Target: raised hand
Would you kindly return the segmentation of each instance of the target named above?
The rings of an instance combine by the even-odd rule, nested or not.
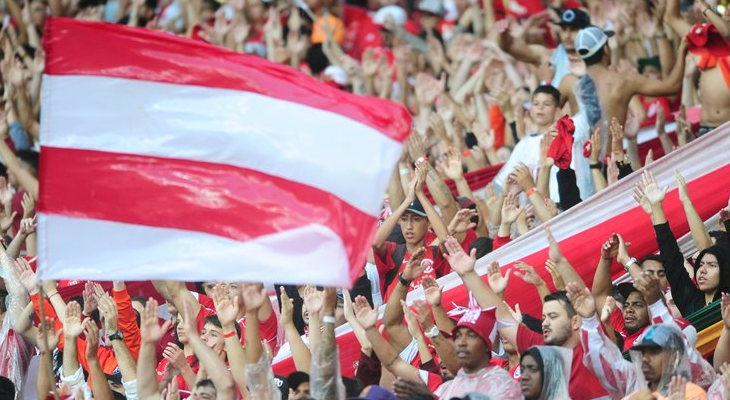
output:
[[[403,278],[408,281],[412,281],[418,278],[423,274],[424,270],[422,263],[423,258],[426,252],[426,247],[421,247],[413,253],[402,273]]]
[[[0,208],[0,229],[2,232],[6,232],[12,225],[13,222],[17,215],[17,212],[15,211],[9,216],[8,217],[3,208]]]
[[[591,136],[590,142],[591,144],[590,163],[594,164],[599,162],[600,158],[600,154],[602,147],[600,128],[596,128],[596,129]]]
[[[183,350],[176,344],[171,342],[167,346],[163,351],[163,357],[167,360],[169,365],[170,365],[179,371],[183,369],[187,365],[187,361]]]
[[[431,276],[425,276],[421,282],[424,292],[425,298],[429,305],[434,306],[439,306],[441,302],[443,286],[439,286],[438,282]]]
[[[45,330],[44,328],[44,324],[39,324],[36,336],[36,342],[42,353],[47,353],[53,351],[58,345],[63,329],[60,329],[54,333],[54,319],[47,317],[45,319]],[[46,340],[48,345],[46,346]]]
[[[23,218],[32,218],[35,214],[35,201],[33,197],[29,192],[25,192],[21,202],[23,210]]]
[[[618,236],[614,233],[601,247],[601,258],[608,260],[612,260],[618,256],[619,244]]]
[[[472,130],[477,139],[479,144],[483,149],[488,150],[493,148],[495,144],[495,134],[493,130],[484,128],[477,120],[472,123]]]
[[[548,259],[545,264],[545,268],[547,269],[551,276],[556,290],[560,291],[565,289],[565,283],[556,265],[552,260]]]
[[[524,206],[517,206],[517,195],[513,194],[508,194],[504,199],[501,215],[502,215],[502,224],[510,224],[516,221],[520,214],[524,212]]]
[[[515,264],[514,267],[515,269],[514,274],[525,282],[532,285],[539,286],[545,283],[543,279],[536,273],[533,267],[521,261]]]
[[[242,283],[240,291],[240,296],[242,296],[244,305],[247,313],[253,311],[258,310],[267,301],[269,301],[268,293],[265,287],[260,283]]]
[[[313,286],[308,286],[304,288],[303,296],[304,304],[311,318],[312,315],[317,315],[322,309],[324,301],[324,294],[315,287]]]
[[[449,224],[448,229],[449,234],[457,234],[464,233],[471,229],[475,228],[477,224],[470,221],[473,217],[478,216],[478,212],[476,210],[468,209],[462,209],[457,212],[452,220]]]
[[[609,130],[612,143],[612,151],[614,156],[616,160],[623,160],[624,156],[623,145],[623,141],[624,133],[623,126],[619,123],[617,118],[613,117],[609,126]]]
[[[551,231],[550,226],[546,224],[544,229],[549,246],[549,256],[550,260],[556,264],[565,259],[561,251],[558,243],[554,237]]]
[[[115,302],[106,292],[103,296],[99,297],[98,302],[98,307],[101,314],[104,320],[104,327],[107,334],[110,334],[114,332],[118,329],[118,310],[117,306]]]
[[[72,301],[67,304],[66,311],[66,317],[63,323],[64,336],[68,339],[75,339],[82,333],[84,329],[83,322],[81,318],[81,307],[76,301]]]
[[[520,163],[514,170],[510,175],[510,177],[513,181],[517,183],[521,190],[526,193],[535,187],[534,180],[532,174],[529,169],[524,163]]]
[[[293,307],[294,309],[293,301],[288,295],[285,290],[283,286],[280,287],[281,311],[280,319],[281,325],[285,327],[289,326],[293,326]]]
[[[170,321],[165,321],[162,326],[159,325],[158,314],[158,302],[152,298],[149,298],[143,311],[140,316],[140,330],[141,342],[149,344],[156,345],[157,343],[169,328],[172,322]],[[183,314],[185,320],[191,320],[190,322],[184,321],[184,326],[195,323],[194,316]],[[193,328],[194,333],[197,335],[197,331]],[[192,314],[188,312],[187,314]]]
[[[362,296],[358,296],[355,300],[354,307],[356,318],[362,327],[366,330],[375,327],[378,317],[378,313],[377,308],[373,309],[369,304],[366,298]]]
[[[625,263],[629,261],[631,257],[629,255],[628,251],[628,247],[630,244],[625,242],[621,235],[615,234],[619,242],[618,252],[617,259],[618,262],[625,265]]]
[[[38,285],[37,276],[29,264],[24,258],[20,257],[14,261],[14,268],[17,275],[21,283],[28,293],[32,295],[38,292]]]
[[[474,271],[476,260],[476,249],[472,249],[468,256],[455,238],[449,237],[444,243],[447,253],[443,255],[447,260],[454,271],[463,276],[464,275]]]
[[[229,327],[235,323],[239,312],[239,308],[238,295],[231,299],[226,288],[220,284],[216,284],[213,290],[213,299],[216,312],[220,322],[223,327]]]
[[[672,377],[668,387],[669,393],[668,400],[686,400],[686,391],[687,379],[680,375],[677,375]]]
[[[516,303],[514,308],[512,308],[506,301],[502,301],[503,304],[509,312],[512,317],[519,323],[521,323],[523,319],[523,316],[521,312],[520,307],[518,303]]]
[[[417,320],[417,316],[413,312],[408,306],[404,300],[401,300],[401,305],[405,319],[407,324],[407,328],[410,334],[415,338],[421,335],[419,324]]]
[[[496,261],[493,261],[489,264],[487,273],[488,275],[488,281],[491,288],[496,294],[502,294],[506,289],[508,285],[511,270],[507,270],[503,277],[499,265]]]
[[[607,296],[604,305],[602,309],[600,318],[603,323],[610,323],[610,317],[618,307],[615,299],[611,296]]]
[[[90,319],[86,319],[83,324],[83,327],[87,343],[85,353],[87,360],[91,361],[98,359],[99,337],[99,330],[95,322]]]
[[[726,329],[730,329],[730,295],[723,292],[721,295],[721,313],[724,324]]]
[[[594,316],[596,312],[594,300],[588,288],[581,289],[578,283],[572,282],[567,284],[567,295],[577,314],[584,318],[588,318]]]
[[[32,218],[25,218],[21,220],[20,229],[20,234],[26,237],[36,232],[37,226],[37,216],[33,216]]]
[[[653,214],[652,205],[648,200],[643,191],[643,186],[641,182],[638,182],[633,191],[633,197],[635,201],[639,204],[644,212],[650,216],[654,215]]]
[[[427,74],[421,72],[416,76],[415,87],[416,96],[420,105],[432,105],[437,97],[444,92],[446,81],[446,77],[443,73],[438,81],[433,77]]]
[[[94,285],[93,281],[87,281],[82,292],[83,300],[84,301],[83,314],[89,316],[97,309],[99,296],[97,296]]]
[[[415,192],[420,194],[423,190],[423,187],[426,181],[429,165],[428,161],[424,160],[416,161],[416,166],[415,175],[417,180],[415,186]]]
[[[648,170],[645,170],[642,175],[643,194],[652,206],[660,205],[663,201],[668,190],[667,186],[660,188],[656,182],[652,172]]]
[[[449,179],[455,180],[459,179],[463,177],[463,168],[461,155],[454,147],[450,147],[447,153],[442,159],[443,160],[441,164],[444,172]]]
[[[687,184],[684,178],[679,171],[680,170],[675,169],[675,179],[677,183],[679,197],[682,202],[691,202],[688,191]]]
[[[607,183],[609,186],[617,182],[619,177],[619,169],[614,154],[610,154],[607,158],[607,165],[606,163],[607,171]]]
[[[649,305],[654,304],[662,298],[662,292],[659,286],[658,279],[652,275],[647,273],[642,273],[641,275],[636,277],[634,281],[634,285],[642,294],[648,306]]]
[[[372,48],[368,48],[363,52],[362,61],[362,72],[365,77],[373,77],[377,72],[378,68],[378,64],[375,58],[375,54]]]

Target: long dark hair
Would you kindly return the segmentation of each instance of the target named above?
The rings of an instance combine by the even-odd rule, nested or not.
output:
[[[727,251],[721,246],[717,245],[713,245],[703,250],[698,256],[694,265],[694,272],[696,277],[699,266],[705,255],[710,254],[714,255],[716,257],[720,271],[719,284],[714,295],[713,300],[714,301],[720,298],[722,292],[730,293],[730,264]]]

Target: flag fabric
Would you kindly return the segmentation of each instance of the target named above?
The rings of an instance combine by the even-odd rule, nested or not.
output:
[[[363,267],[382,204],[382,197],[412,123],[405,108],[381,99],[357,96],[332,88],[286,66],[164,33],[109,24],[54,18],[48,21],[43,43],[47,55],[42,98],[38,267],[42,278],[122,280],[170,279],[188,281],[219,280],[348,286]]]
[[[651,220],[632,198],[633,186],[640,180],[643,169],[635,172],[618,182],[551,220],[550,227],[564,254],[587,284],[591,285],[600,254],[601,245],[615,232],[621,234],[627,242],[631,242],[630,254],[638,259],[647,254],[657,252],[658,248]],[[730,195],[730,160],[721,149],[730,148],[730,122],[714,131],[663,157],[649,166],[659,185],[670,187],[664,202],[665,214],[677,239],[690,231],[677,191],[674,172],[677,168],[687,181],[689,193],[701,218],[706,221],[726,206]],[[486,268],[493,259],[499,262],[504,272],[520,259],[533,267],[553,291],[552,279],[544,267],[548,254],[548,245],[543,229],[537,228],[477,260],[477,271],[486,282]],[[541,302],[535,288],[512,275],[505,296],[508,304],[519,304],[522,312],[541,318]],[[337,331],[342,370],[344,375],[352,374],[357,366],[360,347],[349,326],[341,326]],[[445,286],[441,302],[448,309],[469,304],[469,296],[461,280],[454,272],[439,279],[439,284]],[[281,352],[275,359],[275,372],[284,375],[294,367],[289,354]],[[615,262],[612,267],[613,279],[621,278],[625,273],[621,265]],[[424,298],[422,288],[409,293],[407,303]]]

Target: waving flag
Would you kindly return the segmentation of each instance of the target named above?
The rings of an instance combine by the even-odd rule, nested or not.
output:
[[[40,272],[44,278],[221,280],[349,285],[364,264],[388,180],[412,125],[407,110],[388,101],[352,95],[330,87],[288,67],[202,43],[154,31],[64,19],[50,19],[43,40],[47,56],[42,99],[39,243]]]
[[[600,247],[615,231],[631,242],[630,253],[637,258],[658,251],[651,220],[632,198],[633,187],[640,179],[641,169],[549,221],[552,233],[560,243],[561,250],[584,280],[590,286],[600,255]],[[730,148],[730,122],[656,161],[650,167],[659,185],[670,187],[664,202],[665,214],[677,239],[689,231],[689,226],[677,193],[674,170],[679,169],[687,182],[690,196],[702,220],[708,220],[727,204],[730,193],[730,160],[720,149]],[[520,260],[533,266],[552,289],[552,279],[544,267],[548,254],[548,246],[543,229],[537,228],[478,260],[477,271],[486,282],[486,268],[491,261],[498,260],[504,271]],[[522,312],[537,317],[541,316],[541,302],[535,288],[516,277],[512,276],[505,294],[506,300],[512,305],[519,303]],[[341,326],[337,332],[343,375],[352,374],[357,364],[360,347],[349,326]],[[469,305],[469,295],[461,280],[454,272],[438,280],[444,287],[442,302],[448,309],[455,305],[463,307]],[[285,375],[294,368],[289,354],[280,353],[275,360],[275,372]],[[612,267],[614,280],[625,274],[623,267],[616,262]],[[408,302],[423,298],[422,288],[409,293]]]

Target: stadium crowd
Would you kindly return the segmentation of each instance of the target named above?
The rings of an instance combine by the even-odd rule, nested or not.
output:
[[[227,0],[3,0],[0,6],[5,15],[0,42],[3,97],[0,106],[0,229],[3,239],[1,263],[0,399],[26,399],[348,399],[730,399],[730,202],[719,214],[719,227],[706,224],[694,207],[705,198],[692,197],[681,171],[676,171],[676,185],[693,241],[691,250],[682,250],[671,228],[663,205],[668,188],[657,183],[652,172],[653,152],[641,157],[639,131],[646,130],[659,140],[662,155],[669,154],[730,120],[730,9],[725,2],[665,0]],[[44,25],[48,17],[67,17],[165,31],[290,66],[347,92],[390,99],[411,111],[414,128],[384,195],[383,212],[365,268],[352,289],[250,283],[153,281],[144,292],[122,282],[39,281],[35,270],[40,128]],[[568,260],[546,223],[646,165],[632,195],[653,225],[656,251],[637,255],[619,233],[583,245],[596,249],[596,260]],[[536,228],[550,243],[545,267],[518,263],[509,271],[492,261],[484,277],[475,272],[476,260]],[[722,324],[716,348],[709,356],[697,350],[698,331],[687,318],[719,302]],[[530,315],[504,300],[504,291],[516,278],[533,287],[542,301],[542,315]],[[361,350],[353,376],[342,376],[335,330],[345,324],[353,330]],[[471,294],[468,307],[443,304],[439,278],[456,273]],[[473,192],[468,175],[486,168],[500,169],[490,184]],[[284,376],[274,373],[273,358],[290,352],[296,370]],[[622,266],[630,279],[614,285],[611,266]],[[573,266],[596,271],[591,281],[585,282]],[[424,298],[406,303],[407,293],[422,288]],[[676,121],[674,134],[664,127]]]

